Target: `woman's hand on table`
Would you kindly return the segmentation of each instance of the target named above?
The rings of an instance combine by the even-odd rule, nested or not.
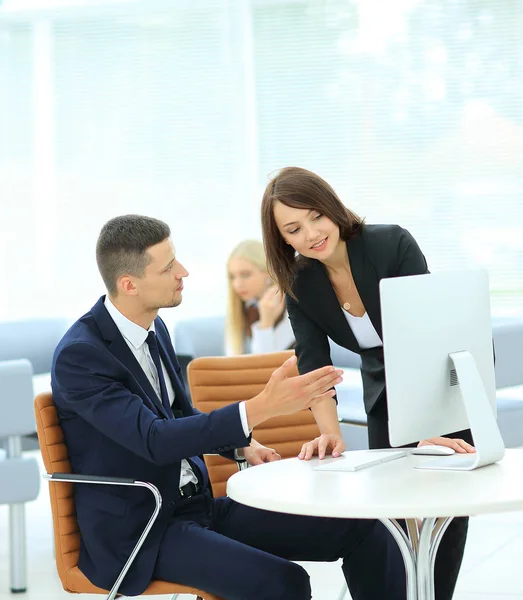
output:
[[[328,454],[331,453],[333,457],[339,457],[346,448],[346,445],[341,435],[335,434],[323,434],[309,442],[303,444],[302,448],[298,456],[299,459],[304,460],[310,460],[316,453],[321,460]]]
[[[474,447],[462,439],[456,439],[444,437],[435,437],[429,439],[423,440],[419,442],[418,447],[430,445],[434,445],[445,446],[453,449],[457,453],[475,453],[476,451]]]

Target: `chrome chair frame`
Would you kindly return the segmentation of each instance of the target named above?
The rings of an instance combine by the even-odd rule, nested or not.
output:
[[[147,524],[109,593],[106,600],[114,600],[118,592],[118,590],[125,576],[130,568],[156,520],[161,509],[162,503],[162,497],[157,487],[150,483],[128,478],[106,477],[70,474],[66,473],[54,473],[52,474],[44,474],[43,477],[51,483],[56,482],[100,484],[105,485],[114,485],[146,488],[153,494],[155,501],[155,507],[151,516]],[[176,598],[179,595],[175,594],[172,598]]]
[[[143,487],[149,490],[153,494],[155,501],[155,507],[148,522],[108,595],[105,600],[114,600],[118,592],[119,587],[130,568],[154,524],[159,514],[162,504],[162,497],[158,489],[154,484],[128,478],[109,477],[105,477],[64,473],[56,473],[50,474],[46,473],[42,477],[51,483],[56,482],[99,484],[104,485],[114,485],[136,487]],[[246,460],[240,458],[236,460],[239,470],[243,470],[249,466]],[[174,594],[170,600],[176,600],[180,594]]]

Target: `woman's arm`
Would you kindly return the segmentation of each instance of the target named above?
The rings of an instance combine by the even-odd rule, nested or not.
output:
[[[273,327],[267,328],[261,328],[258,323],[254,323],[251,328],[252,334],[251,353],[256,354],[272,352],[276,352],[289,349],[293,346],[295,339],[291,324],[289,320],[287,312],[285,312],[281,321]]]
[[[327,334],[311,319],[301,310],[296,300],[287,295],[286,300],[289,317],[296,341],[295,349],[298,360],[298,369],[301,374],[311,371],[321,366],[332,364],[330,353],[330,348]],[[320,437],[304,445],[299,455],[300,458],[310,459],[316,452],[322,459],[329,450],[336,456],[345,450],[345,446],[342,436],[338,418],[336,400],[328,398],[312,405],[311,409],[320,431]]]
[[[330,353],[330,348],[326,332],[322,329],[310,318],[301,309],[297,301],[287,295],[286,302],[289,318],[296,342],[295,350],[298,361],[298,371],[302,374],[309,372],[318,368],[332,364]]]

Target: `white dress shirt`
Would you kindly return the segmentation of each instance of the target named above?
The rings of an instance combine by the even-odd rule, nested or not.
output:
[[[146,342],[149,331],[155,331],[154,321],[147,330],[133,322],[123,315],[106,296],[105,301],[105,306],[131,351],[137,360],[161,401],[161,391],[157,371],[150,353],[148,344]],[[187,460],[183,459],[181,462],[180,481],[180,488],[190,482],[198,483],[198,479]],[[169,399],[169,403],[172,405],[175,395],[171,380],[162,360],[161,362],[162,368]]]
[[[295,340],[294,333],[291,326],[287,311],[285,311],[283,317],[279,323],[272,327],[264,328],[259,328],[259,321],[255,322],[251,327],[252,338],[251,339],[250,353],[257,354],[276,352],[289,349],[294,344]]]

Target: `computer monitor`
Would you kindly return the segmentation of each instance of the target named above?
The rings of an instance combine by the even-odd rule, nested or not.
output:
[[[380,283],[381,308],[390,441],[393,447],[470,428],[474,439],[476,454],[458,454],[434,459],[421,466],[427,468],[469,470],[500,460],[504,454],[504,445],[496,421],[496,399],[488,278],[486,270],[466,270],[383,279]]]

